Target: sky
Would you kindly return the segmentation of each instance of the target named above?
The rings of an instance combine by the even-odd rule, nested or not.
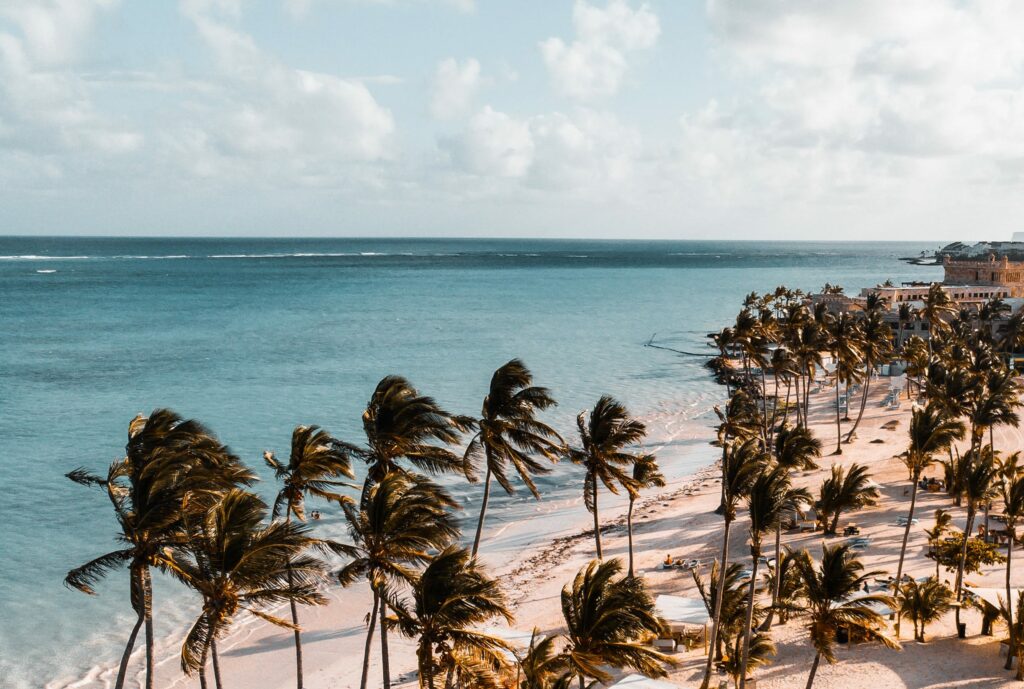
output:
[[[1024,4],[1015,0],[863,0],[853,3],[812,0],[427,0],[0,0],[0,234],[383,236],[935,240],[1003,239],[1024,228]]]

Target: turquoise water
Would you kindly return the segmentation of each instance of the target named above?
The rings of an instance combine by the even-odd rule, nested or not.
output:
[[[94,598],[62,587],[65,571],[114,547],[111,513],[103,496],[64,480],[63,473],[79,465],[100,471],[123,451],[127,422],[136,414],[164,405],[203,421],[262,473],[262,449],[286,450],[292,426],[314,422],[349,440],[360,441],[359,415],[378,378],[399,372],[454,411],[477,413],[492,369],[514,356],[523,358],[561,403],[550,419],[569,433],[573,416],[606,391],[652,422],[652,433],[670,434],[664,419],[699,417],[720,394],[701,366],[702,360],[642,346],[654,333],[662,345],[704,352],[705,334],[733,316],[744,294],[781,284],[813,290],[827,281],[855,289],[887,279],[938,279],[938,269],[908,266],[897,259],[932,247],[919,244],[390,240],[256,240],[0,238],[0,554],[0,686],[15,688],[65,686],[97,664],[118,658],[131,615],[124,575],[113,575]],[[162,581],[157,589],[158,634],[166,634],[183,621],[174,603],[186,594]],[[574,467],[562,466],[543,482],[548,494],[577,490]],[[496,498],[495,519],[525,502]],[[85,679],[74,686],[103,686],[103,679]],[[460,483],[455,491],[472,498]]]

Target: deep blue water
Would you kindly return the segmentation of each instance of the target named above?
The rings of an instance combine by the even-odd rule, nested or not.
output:
[[[0,238],[0,555],[0,685],[19,689],[80,676],[96,663],[117,659],[130,614],[124,576],[114,574],[95,599],[61,587],[66,570],[114,547],[110,508],[102,496],[63,479],[64,472],[81,465],[99,471],[123,451],[128,421],[136,414],[164,405],[205,422],[262,472],[262,449],[286,450],[292,426],[317,422],[343,438],[360,441],[359,416],[377,380],[398,372],[455,411],[477,413],[492,369],[514,356],[522,357],[562,403],[550,418],[569,433],[572,416],[605,392],[618,396],[635,412],[653,419],[705,409],[719,393],[701,367],[702,360],[641,346],[655,333],[662,344],[693,351],[705,350],[705,334],[732,318],[744,294],[782,284],[814,290],[827,281],[855,290],[884,280],[937,279],[939,269],[908,266],[897,259],[936,247],[917,244],[334,239],[328,240],[257,240]],[[181,621],[160,607],[182,593],[160,582],[157,609],[162,631]],[[562,467],[544,483],[551,490],[569,489],[571,467]],[[497,497],[496,511],[516,503]]]

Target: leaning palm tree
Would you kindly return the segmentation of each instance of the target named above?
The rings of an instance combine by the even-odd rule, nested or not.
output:
[[[957,306],[948,293],[939,283],[932,283],[919,311],[919,316],[929,324],[929,333],[928,346],[930,352],[933,346],[933,337],[947,329],[946,317],[956,313]]]
[[[373,605],[370,614],[362,668],[361,689],[366,689],[371,645],[375,626],[380,625],[383,684],[385,689],[390,689],[390,671],[387,642],[387,607],[394,602],[394,585],[414,583],[417,577],[415,566],[429,563],[431,552],[444,549],[458,536],[459,531],[452,511],[458,505],[441,487],[424,477],[403,471],[393,471],[364,491],[364,499],[360,505],[344,504],[342,508],[353,545],[351,559],[338,573],[339,582],[345,587],[360,579],[367,579],[373,594]]]
[[[437,677],[447,675],[445,686],[451,686],[453,679],[460,686],[490,686],[498,682],[497,673],[507,664],[506,656],[512,649],[506,641],[474,628],[498,617],[513,622],[505,597],[497,581],[489,577],[477,560],[466,549],[453,545],[447,547],[432,559],[413,585],[411,605],[397,606],[398,626],[404,636],[417,639],[417,660],[421,686],[427,689],[435,689]]]
[[[581,443],[580,448],[571,448],[567,451],[572,462],[583,465],[586,472],[584,480],[584,503],[593,516],[597,559],[603,558],[601,542],[598,503],[599,488],[602,484],[614,494],[618,494],[618,485],[634,490],[634,480],[627,470],[641,455],[627,452],[626,448],[639,442],[646,436],[646,429],[643,423],[631,417],[625,407],[610,396],[602,396],[590,412],[581,412],[576,419]]]
[[[836,413],[837,447],[833,454],[840,455],[842,451],[840,402],[840,391],[844,382],[849,390],[849,384],[860,379],[861,375],[859,367],[864,358],[863,351],[863,336],[859,324],[852,314],[844,312],[835,317],[828,326],[829,350],[835,361],[835,377],[836,393],[835,397]]]
[[[618,559],[606,561],[593,560],[578,572],[573,581],[561,590],[561,606],[566,625],[566,643],[564,653],[569,676],[578,678],[580,689],[585,688],[587,677],[606,683],[612,678],[606,668],[631,669],[651,677],[662,677],[667,674],[663,666],[672,662],[670,658],[656,651],[645,643],[645,637],[663,632],[663,622],[656,616],[654,603],[641,579],[621,576],[622,564]]]
[[[840,465],[833,465],[830,476],[823,481],[820,488],[819,498],[814,505],[819,520],[826,534],[835,534],[840,516],[843,511],[857,510],[876,503],[880,494],[865,466],[853,462],[846,470]]]
[[[799,553],[793,551],[790,546],[785,546],[775,564],[769,568],[768,577],[768,582],[773,592],[773,602],[767,618],[759,629],[766,630],[770,627],[772,614],[777,612],[780,624],[785,624],[793,613],[801,612],[797,602],[803,595],[802,583],[795,565]]]
[[[749,642],[744,641],[746,637],[744,634],[738,634],[733,639],[722,666],[732,679],[735,687],[743,687],[748,672],[755,668],[770,664],[776,653],[776,648],[769,633],[758,631],[753,636]]]
[[[528,649],[518,663],[517,675],[519,679],[515,689],[570,689],[571,677],[567,674],[566,657],[557,651],[556,645],[560,639],[559,635],[540,636],[538,628],[534,628]]]
[[[859,411],[856,420],[846,436],[846,443],[851,442],[863,417],[870,388],[871,381],[875,366],[888,360],[893,352],[891,327],[885,322],[882,312],[871,309],[861,323],[863,364],[864,365],[863,386]]]
[[[129,659],[141,626],[145,625],[146,659],[146,689],[153,688],[154,651],[151,568],[166,569],[170,563],[168,549],[182,543],[182,500],[192,492],[215,492],[250,483],[256,478],[228,448],[219,443],[210,431],[196,421],[183,419],[168,409],[157,409],[148,417],[138,416],[130,422],[125,457],[112,463],[103,477],[79,468],[66,475],[77,483],[102,489],[112,504],[120,530],[119,539],[126,547],[107,553],[70,571],[65,578],[65,585],[90,594],[95,594],[94,586],[108,573],[122,567],[128,567],[130,600],[137,617],[120,662],[115,689],[123,688]]]
[[[368,446],[362,453],[368,465],[367,481],[364,487],[368,489],[387,474],[402,468],[398,460],[406,459],[415,469],[431,474],[462,471],[464,466],[460,456],[445,447],[458,441],[462,432],[471,426],[473,420],[451,414],[443,409],[432,398],[420,395],[407,379],[398,376],[387,376],[379,382],[362,416],[362,423]]]
[[[792,488],[788,471],[783,467],[776,465],[769,470],[762,471],[752,483],[746,497],[750,519],[750,551],[753,563],[744,625],[739,685],[740,689],[745,686],[753,627],[753,619],[755,599],[763,537],[765,533],[779,527],[784,516],[793,505]]]
[[[822,455],[822,443],[809,429],[799,426],[791,427],[785,426],[777,432],[773,446],[773,452],[776,462],[790,471],[812,471],[817,469],[818,465],[815,460]]]
[[[735,520],[739,503],[747,494],[755,476],[767,462],[769,458],[758,438],[751,438],[744,441],[736,441],[725,445],[722,461],[722,496],[724,525],[722,555],[720,562],[721,571],[727,571],[731,525]],[[719,589],[716,593],[713,605],[711,634],[709,642],[710,648],[715,649],[722,621],[722,605],[724,597],[724,589]],[[707,660],[701,689],[706,689],[710,682],[714,656],[712,652]]]
[[[965,432],[964,423],[949,418],[935,405],[929,403],[926,407],[913,410],[909,430],[910,443],[907,451],[902,459],[908,470],[911,482],[911,501],[900,552],[894,585],[894,592],[898,589],[902,577],[905,555],[913,520],[919,483],[924,470],[934,462],[936,454],[949,448],[954,441],[963,439]],[[899,635],[899,622],[897,621],[895,634]]]
[[[240,489],[233,489],[220,496],[199,496],[184,504],[186,542],[171,567],[172,574],[202,596],[202,611],[186,636],[181,651],[181,667],[188,675],[198,670],[202,688],[206,689],[205,667],[208,655],[212,653],[216,688],[221,689],[222,684],[216,652],[216,640],[228,632],[237,614],[245,611],[282,628],[294,628],[293,624],[266,611],[285,602],[295,601],[305,605],[318,605],[328,602],[318,588],[326,579],[325,564],[306,553],[317,541],[309,535],[307,526],[284,521],[266,522],[268,507],[259,497]]]
[[[336,492],[338,488],[351,485],[337,479],[341,477],[354,478],[350,462],[355,449],[337,440],[316,426],[300,426],[293,430],[288,464],[281,463],[271,451],[264,451],[264,459],[282,485],[273,506],[273,517],[278,518],[283,511],[286,521],[290,522],[293,516],[300,521],[305,522],[305,502],[308,495],[340,504],[350,499]],[[297,689],[303,689],[302,648],[296,600],[289,600],[295,643]]]
[[[1008,537],[1007,558],[1005,578],[1006,600],[1012,602],[1011,579],[1011,566],[1013,549],[1016,539],[1016,526],[1018,521],[1024,514],[1024,477],[1018,469],[1003,477],[1000,488],[1004,505],[1004,513]],[[1007,618],[1010,639],[1008,659],[1005,669],[1010,669],[1014,650],[1018,641],[1016,637],[1011,606],[1007,605]]]
[[[475,421],[478,431],[468,444],[464,455],[465,471],[468,478],[475,481],[477,465],[482,458],[485,466],[484,489],[476,532],[472,548],[474,556],[478,551],[489,499],[492,477],[510,496],[514,491],[509,475],[509,465],[522,480],[535,498],[541,497],[531,476],[549,473],[551,468],[538,458],[554,463],[564,451],[562,439],[554,429],[536,419],[536,411],[550,408],[556,404],[547,388],[532,386],[532,374],[521,360],[513,359],[496,370],[491,379],[488,394],[484,399],[480,418]]]
[[[658,466],[656,457],[652,455],[640,455],[634,462],[632,474],[634,485],[628,494],[629,502],[627,513],[628,559],[628,573],[630,577],[634,576],[633,523],[632,518],[635,504],[639,490],[646,488],[662,487],[666,485],[665,478]]]
[[[914,640],[924,643],[925,639],[925,629],[927,624],[938,620],[952,607],[953,595],[949,588],[934,577],[930,577],[921,583],[913,580],[906,582],[899,586],[896,598],[900,615],[910,618],[914,625]],[[898,639],[898,629],[896,633]]]
[[[995,481],[998,471],[990,447],[985,446],[965,457],[966,465],[963,478],[963,492],[967,502],[967,518],[961,552],[958,565],[954,591],[958,602],[962,599],[962,591],[964,572],[966,564],[968,545],[978,508],[996,495]],[[955,609],[956,622],[959,629],[960,619],[960,606]]]
[[[746,618],[747,583],[742,563],[732,563],[724,570],[725,574],[720,590],[720,569],[717,560],[712,562],[709,579],[705,580],[697,568],[690,571],[710,618],[713,614],[716,600],[721,589],[723,597],[720,619],[720,631],[710,652],[717,662],[725,657],[725,649],[731,644],[730,640],[743,637],[742,626]],[[755,617],[759,610],[755,607]]]
[[[833,546],[823,545],[822,559],[817,567],[806,550],[795,562],[805,589],[807,626],[815,654],[805,689],[811,689],[821,658],[830,663],[838,662],[834,650],[837,631],[840,627],[854,629],[867,639],[879,641],[890,648],[899,648],[898,642],[879,628],[884,628],[884,619],[872,606],[877,603],[892,607],[896,604],[891,596],[879,594],[852,595],[859,592],[870,578],[877,576],[882,572],[865,572],[863,565],[847,544]]]

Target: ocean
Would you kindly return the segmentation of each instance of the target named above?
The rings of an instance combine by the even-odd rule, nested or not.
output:
[[[906,243],[332,239],[153,239],[0,237],[0,639],[0,687],[106,687],[132,621],[125,573],[114,573],[93,598],[61,586],[67,570],[116,547],[112,512],[104,495],[69,482],[63,475],[79,465],[99,472],[123,452],[129,419],[162,406],[205,422],[266,479],[256,489],[268,497],[276,489],[260,458],[264,448],[286,454],[293,426],[314,423],[349,441],[361,442],[360,413],[379,378],[399,373],[454,412],[477,414],[492,370],[513,357],[522,358],[560,403],[546,418],[571,438],[574,416],[606,392],[619,398],[651,427],[651,446],[670,457],[669,475],[682,476],[710,461],[708,410],[723,395],[702,366],[706,359],[643,346],[649,341],[688,352],[710,353],[705,335],[730,321],[745,294],[782,284],[811,291],[830,281],[853,291],[886,280],[939,280],[941,269],[908,265],[898,260],[938,246]],[[540,482],[546,498],[538,505],[523,494],[494,497],[488,527],[491,549],[519,553],[529,535],[548,532],[535,516],[564,512],[583,519],[578,468],[562,464]],[[189,592],[157,576],[155,615],[162,651],[170,654],[191,613]],[[448,477],[447,482],[474,515],[478,488]],[[338,515],[323,507],[325,533],[341,534]]]

